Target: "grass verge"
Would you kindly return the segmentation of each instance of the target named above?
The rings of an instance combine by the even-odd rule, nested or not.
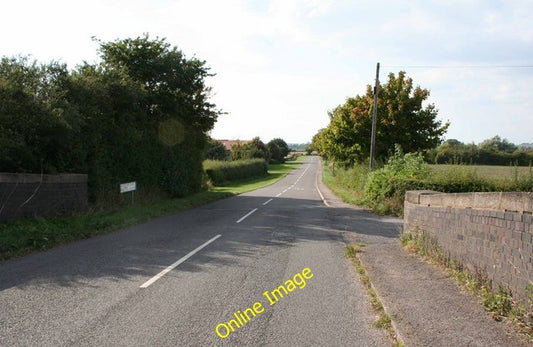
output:
[[[493,318],[497,321],[504,321],[509,322],[516,331],[530,342],[533,342],[533,287],[525,288],[529,295],[528,302],[529,308],[513,300],[511,293],[507,288],[500,286],[494,290],[491,282],[482,270],[476,269],[472,272],[467,269],[459,262],[446,256],[438,242],[430,237],[427,232],[417,229],[410,232],[404,233],[400,238],[401,243],[408,252],[417,254],[434,264],[441,266],[456,282],[460,287],[480,297],[482,304],[486,311],[490,312]]]
[[[374,327],[385,330],[387,334],[393,342],[393,346],[401,347],[405,346],[401,340],[400,340],[393,327],[391,317],[386,312],[382,303],[373,287],[371,282],[361,261],[358,254],[364,251],[362,249],[365,245],[360,243],[348,245],[345,250],[344,256],[351,259],[362,282],[370,298],[372,308],[378,316],[373,324]]]
[[[4,223],[0,223],[0,261],[38,251],[49,249],[55,246],[111,232],[118,229],[148,221],[155,218],[207,204],[214,201],[260,188],[275,183],[300,164],[306,157],[282,164],[269,165],[269,172],[267,176],[256,179],[233,182],[225,186],[211,188],[207,191],[202,192],[183,198],[167,199],[143,203],[137,203],[132,205],[99,212],[93,212],[67,217],[23,219]]]

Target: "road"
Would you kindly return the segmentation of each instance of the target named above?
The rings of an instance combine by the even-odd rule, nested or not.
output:
[[[383,331],[371,327],[376,315],[371,310],[369,301],[350,261],[342,256],[345,244],[357,231],[361,241],[375,230],[378,236],[393,239],[395,223],[383,219],[361,218],[354,209],[325,205],[317,189],[319,163],[316,158],[310,158],[282,180],[268,187],[91,239],[77,242],[40,253],[0,263],[0,346],[192,346],[215,345],[320,346],[389,346],[390,342]]]

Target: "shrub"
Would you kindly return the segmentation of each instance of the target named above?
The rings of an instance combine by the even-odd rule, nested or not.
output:
[[[206,160],[203,164],[205,172],[214,185],[220,185],[232,181],[258,177],[266,175],[268,167],[265,160],[261,159],[248,159],[246,160],[226,161]]]
[[[384,167],[370,173],[365,186],[365,194],[366,198],[373,200],[395,196],[404,184],[402,180],[415,180],[425,178],[429,173],[429,167],[424,161],[422,154],[418,153],[409,153],[404,155],[400,147],[396,146],[395,154],[390,158]]]

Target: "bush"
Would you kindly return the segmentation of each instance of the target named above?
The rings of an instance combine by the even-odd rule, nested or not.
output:
[[[204,161],[203,166],[206,174],[214,185],[220,185],[232,181],[258,177],[265,176],[268,168],[265,160],[261,159],[246,159],[248,160],[225,161],[208,160]]]
[[[416,180],[426,177],[429,173],[429,167],[424,161],[422,154],[418,153],[409,153],[404,155],[399,146],[396,146],[395,154],[390,158],[384,167],[370,173],[365,186],[365,198],[372,200],[395,196],[398,190],[398,185],[402,185],[401,180]]]

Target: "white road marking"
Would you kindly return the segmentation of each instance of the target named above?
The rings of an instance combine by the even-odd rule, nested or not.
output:
[[[155,276],[150,279],[140,286],[140,288],[146,288],[162,277],[182,263],[191,257],[205,247],[223,235],[219,234],[214,237],[195,249],[177,261],[166,268]]]
[[[258,210],[258,208],[256,208],[254,209],[242,217],[238,220],[237,219],[236,223],[240,223],[241,222],[252,214]]]
[[[274,199],[270,199],[268,200],[261,205],[266,205]]]
[[[328,207],[330,207],[330,206],[320,190],[318,186],[318,175],[317,173],[315,185],[316,189],[320,196],[324,204]]]

